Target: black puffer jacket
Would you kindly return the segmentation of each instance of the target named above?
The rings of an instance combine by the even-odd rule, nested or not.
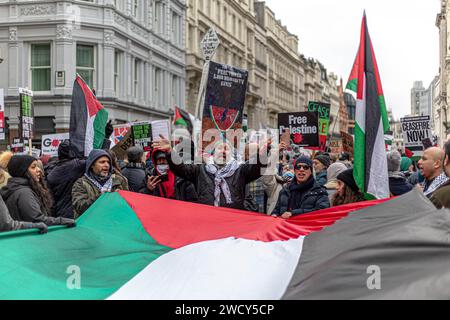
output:
[[[326,188],[322,187],[315,181],[314,181],[311,188],[302,192],[300,191],[293,190],[292,183],[284,187],[279,196],[277,204],[272,214],[273,215],[281,216],[286,212],[291,212],[294,216],[312,212],[328,208],[330,207],[330,203],[327,190]],[[294,203],[291,208],[290,203]]]
[[[18,221],[31,222],[33,223],[42,222],[49,226],[64,224],[66,219],[50,217],[43,207],[38,197],[31,188],[29,180],[27,178],[13,177],[8,182],[7,186],[1,189],[0,193],[8,208],[10,214],[13,219]]]
[[[208,173],[204,164],[198,165],[187,165],[183,164],[177,165],[173,163],[170,153],[167,157],[170,168],[175,175],[193,183],[198,195],[198,203],[208,205],[214,206],[215,199],[214,194],[215,189],[214,176]],[[220,207],[227,207],[241,210],[245,210],[244,204],[246,195],[245,190],[247,184],[260,178],[262,165],[258,164],[250,165],[252,164],[245,163],[238,168],[233,176],[225,179],[228,184],[230,190],[232,202],[231,204],[227,204],[222,192],[221,192]]]
[[[55,203],[55,215],[67,218],[74,219],[74,214],[72,204],[72,188],[76,181],[83,176],[86,169],[86,160],[76,159],[67,160],[59,161],[49,173],[47,179],[48,186],[53,196]]]
[[[147,174],[145,170],[145,164],[128,163],[126,167],[122,169],[122,175],[127,178],[129,186],[130,191],[138,193],[146,193],[147,185],[146,180]]]

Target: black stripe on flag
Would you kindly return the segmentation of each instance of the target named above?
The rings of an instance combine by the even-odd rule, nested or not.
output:
[[[368,190],[370,177],[370,169],[372,165],[372,157],[376,140],[377,139],[379,127],[382,120],[380,103],[379,99],[376,74],[374,64],[374,58],[372,55],[372,46],[367,24],[367,18],[365,18],[365,68],[366,84],[365,82],[366,90],[366,106],[365,135],[366,139],[365,146],[365,190]]]
[[[415,190],[403,196],[380,205],[364,209],[354,213],[330,227],[306,237],[299,263],[283,299],[294,300],[339,300],[362,299],[450,299],[450,243],[448,235],[450,228],[450,210],[437,210],[419,191]]]
[[[82,89],[76,80],[74,83],[72,99],[71,107],[70,126],[70,139],[72,148],[76,150],[77,156],[84,157],[85,143],[88,115],[87,107],[86,102],[86,98]]]

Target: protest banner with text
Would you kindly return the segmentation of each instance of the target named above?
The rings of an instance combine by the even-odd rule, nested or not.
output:
[[[319,139],[318,116],[318,112],[301,112],[299,113],[282,113],[278,114],[278,124],[280,136],[280,141],[284,142],[294,150],[300,147],[305,148],[310,148],[319,147]]]
[[[325,151],[327,146],[327,139],[329,131],[331,105],[329,104],[318,102],[309,102],[308,109],[309,112],[317,112],[319,116],[319,122],[318,120],[319,126],[319,148],[312,148],[312,149],[321,151]]]
[[[424,144],[427,145],[427,142],[432,140],[433,138],[431,127],[431,120],[430,116],[421,116],[419,117],[408,117],[401,119],[401,124],[404,140],[405,149],[406,148],[414,153],[413,157],[421,157],[425,148]]]
[[[242,128],[243,112],[247,88],[248,76],[248,72],[228,65],[211,62],[206,89],[202,123],[203,143],[203,149],[214,142],[216,138],[224,138],[229,130],[238,130]],[[214,130],[219,133],[214,135],[214,139],[208,140],[205,134],[209,130]],[[234,141],[230,141],[235,147],[240,148]],[[238,144],[240,143],[238,138]]]

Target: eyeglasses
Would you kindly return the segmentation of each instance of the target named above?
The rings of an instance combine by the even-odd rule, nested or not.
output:
[[[302,164],[298,165],[294,168],[297,170],[302,170],[300,169],[306,170],[310,170],[311,168],[310,166],[306,165],[300,165]]]

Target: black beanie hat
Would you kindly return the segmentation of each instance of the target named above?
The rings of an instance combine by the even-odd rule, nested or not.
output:
[[[315,159],[316,160],[323,164],[326,168],[329,168],[331,164],[331,160],[329,156],[323,155],[318,155],[320,156],[316,156]]]
[[[356,193],[360,192],[359,191],[359,189],[354,179],[353,173],[353,169],[349,169],[341,173],[337,176],[337,179],[343,182],[349,187]]]
[[[13,177],[25,177],[26,173],[27,173],[28,169],[33,162],[37,160],[37,159],[31,156],[27,155],[14,155],[9,162],[8,167],[8,173]]]

